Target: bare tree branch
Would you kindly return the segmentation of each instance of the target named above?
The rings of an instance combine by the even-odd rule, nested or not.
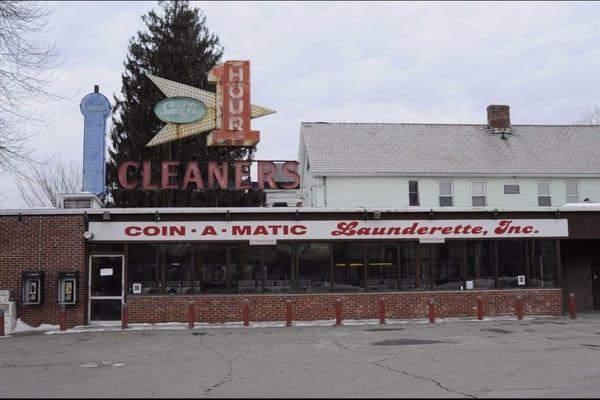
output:
[[[82,189],[82,181],[81,162],[73,160],[69,161],[64,161],[58,158],[54,158],[44,163],[30,163],[30,174],[24,174],[17,181],[17,186],[19,191],[21,203],[25,206],[30,207],[58,207],[59,203],[59,195],[67,193],[79,193]]]
[[[41,122],[43,117],[34,115],[30,112],[22,109],[23,104],[32,100],[63,98],[48,92],[47,87],[54,79],[52,72],[57,65],[57,52],[54,46],[49,46],[38,39],[44,31],[51,11],[44,3],[38,2],[10,1],[0,1],[0,172],[7,172],[14,175],[19,175],[18,163],[31,160],[31,150],[28,145],[33,135],[27,128],[30,123]]]
[[[593,110],[583,115],[582,118],[575,122],[578,124],[595,125],[600,125],[600,106],[595,106]]]

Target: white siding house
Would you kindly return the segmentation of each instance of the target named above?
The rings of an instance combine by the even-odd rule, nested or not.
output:
[[[300,196],[304,207],[366,207],[393,208],[416,207],[437,208],[452,205],[452,207],[521,208],[556,207],[569,203],[600,202],[600,126],[566,125],[515,125],[499,133],[485,125],[431,124],[328,123],[302,123],[299,156],[301,183]]]

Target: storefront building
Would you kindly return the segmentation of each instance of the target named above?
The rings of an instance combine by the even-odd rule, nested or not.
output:
[[[294,320],[333,319],[335,299],[342,300],[344,319],[377,318],[377,301],[385,299],[387,318],[425,318],[430,300],[434,300],[439,317],[475,316],[476,298],[482,297],[487,315],[513,315],[516,296],[524,297],[527,314],[560,316],[563,312],[564,293],[575,292],[582,308],[598,308],[599,287],[585,275],[600,264],[600,209],[591,207],[559,207],[552,211],[451,211],[439,208],[424,213],[410,210],[278,208],[222,209],[116,209],[3,211],[0,217],[0,263],[2,288],[9,288],[20,318],[30,324],[57,323],[61,306],[65,306],[68,326],[120,320],[122,305],[127,302],[130,322],[185,322],[192,302],[198,322],[241,321],[244,301],[249,301],[252,321],[284,321],[286,301],[291,300]],[[59,296],[61,277],[67,273],[76,277],[75,304],[61,304]],[[25,272],[42,272],[39,304],[29,303]]]

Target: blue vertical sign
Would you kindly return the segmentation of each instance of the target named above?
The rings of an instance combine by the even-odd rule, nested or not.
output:
[[[100,195],[105,192],[105,181],[106,125],[106,121],[111,111],[111,107],[107,98],[98,92],[98,86],[95,86],[94,92],[87,95],[83,98],[80,104],[80,108],[81,112],[84,116],[84,143],[83,166],[83,191]]]

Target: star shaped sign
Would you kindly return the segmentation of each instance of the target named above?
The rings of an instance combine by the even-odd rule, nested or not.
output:
[[[147,75],[150,80],[156,85],[167,98],[184,98],[196,100],[200,102],[206,107],[206,111],[200,120],[189,123],[177,123],[169,122],[145,145],[149,147],[200,134],[212,131],[217,129],[217,98],[215,93],[204,90],[187,85],[151,75]],[[251,105],[250,118],[256,118],[276,112],[268,108],[255,105]]]

